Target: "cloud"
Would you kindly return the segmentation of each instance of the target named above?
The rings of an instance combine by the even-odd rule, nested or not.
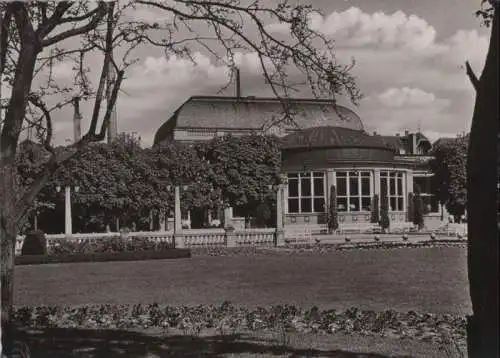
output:
[[[384,106],[390,108],[415,107],[420,107],[432,105],[439,105],[441,108],[449,104],[449,100],[439,99],[432,93],[424,91],[418,88],[412,88],[404,87],[402,88],[390,88],[376,96],[376,99]]]

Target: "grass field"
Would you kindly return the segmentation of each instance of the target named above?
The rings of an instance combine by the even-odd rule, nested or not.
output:
[[[293,304],[303,307],[336,308],[340,309],[352,307],[377,310],[394,309],[402,311],[412,310],[422,312],[469,314],[471,309],[468,291],[466,264],[466,249],[457,247],[395,249],[387,250],[353,250],[323,254],[315,253],[300,253],[292,255],[281,253],[267,255],[224,257],[196,256],[189,259],[127,262],[36,265],[16,267],[15,305],[74,305],[98,303],[122,304],[137,303],[158,303],[174,305],[220,304],[224,301],[251,307],[281,304]]]

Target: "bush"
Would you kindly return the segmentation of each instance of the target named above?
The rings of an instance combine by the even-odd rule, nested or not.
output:
[[[175,246],[170,242],[158,242],[149,238],[127,237],[115,236],[117,237],[96,237],[95,239],[87,240],[80,242],[65,239],[55,240],[51,240],[49,246],[49,254],[52,255],[90,254],[103,253],[140,252],[150,251],[154,252],[158,252],[173,248]]]
[[[38,230],[34,230],[27,233],[24,240],[21,251],[21,255],[47,255],[47,242],[44,231]]]
[[[15,265],[33,265],[40,264],[63,263],[96,262],[127,261],[131,261],[167,259],[187,258],[191,257],[191,253],[189,249],[168,249],[170,250],[156,251],[117,252],[111,252],[89,253],[85,254],[79,253],[75,254],[43,255],[39,255],[19,256],[15,258]]]
[[[388,196],[383,194],[381,204],[380,221],[379,223],[382,229],[385,231],[390,228],[390,222],[388,210],[389,203],[388,202]]]
[[[423,217],[424,213],[424,206],[423,199],[422,199],[420,187],[416,184],[415,191],[414,199],[413,212],[413,223],[417,226],[419,230],[423,229],[424,225],[424,221]]]
[[[379,204],[379,197],[376,193],[373,198],[371,216],[371,223],[379,223],[380,219]]]
[[[335,231],[339,228],[338,218],[337,197],[337,193],[336,188],[333,184],[330,190],[330,201],[328,211],[328,232],[331,233]]]

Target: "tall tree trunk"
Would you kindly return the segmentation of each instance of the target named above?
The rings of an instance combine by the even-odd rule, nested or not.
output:
[[[13,331],[13,325],[11,324],[13,300],[14,267],[15,249],[15,244],[17,232],[17,227],[13,218],[15,214],[15,201],[13,189],[15,184],[14,181],[14,166],[2,165],[0,177],[1,186],[0,203],[0,225],[1,259],[1,316],[2,344],[3,352],[8,356],[12,349],[14,336]]]
[[[467,164],[467,179],[468,243],[468,268],[470,291],[473,313],[468,319],[467,331],[468,335],[468,353],[471,358],[489,358],[498,357],[498,341],[499,337],[498,318],[498,281],[499,277],[498,266],[497,208],[496,197],[498,140],[498,124],[499,120],[498,97],[499,76],[498,75],[499,16],[497,8],[494,15],[489,49],[483,71],[478,82],[473,74],[469,73],[477,93],[470,135]]]

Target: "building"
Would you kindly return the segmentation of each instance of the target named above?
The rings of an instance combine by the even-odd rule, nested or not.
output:
[[[420,132],[391,136],[367,133],[360,117],[354,111],[342,106],[334,106],[333,101],[312,99],[293,99],[286,101],[293,115],[293,122],[278,122],[283,115],[283,105],[278,99],[247,97],[217,97],[197,96],[189,99],[159,128],[155,136],[155,145],[172,141],[187,143],[210,139],[220,135],[243,135],[253,133],[274,134],[282,138],[282,164],[283,176],[286,180],[283,201],[283,225],[325,225],[331,186],[336,186],[340,225],[370,223],[375,195],[388,195],[391,224],[395,226],[410,222],[410,195],[418,184],[425,199],[427,214],[428,226],[440,225],[443,216],[442,210],[432,197],[430,185],[431,174],[428,169],[429,153],[432,146],[428,139]]]
[[[332,101],[328,100],[308,99],[292,99],[287,102],[289,110],[293,115],[294,123],[279,120],[283,117],[283,105],[279,100],[272,98],[239,97],[193,96],[180,106],[174,113],[158,130],[154,139],[154,145],[174,141],[187,143],[211,139],[215,136],[229,134],[237,136],[253,133],[265,133],[283,136],[299,129],[328,125],[363,130],[363,125],[360,119],[354,112],[343,106],[334,107]]]

